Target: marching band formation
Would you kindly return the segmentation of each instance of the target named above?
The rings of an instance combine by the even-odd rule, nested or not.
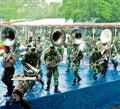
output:
[[[52,31],[48,42],[46,43],[41,43],[41,39],[39,38],[36,40],[29,39],[29,43],[27,46],[26,53],[21,56],[22,60],[21,60],[23,68],[23,74],[19,75],[14,74],[15,70],[14,65],[16,61],[19,58],[16,56],[20,55],[18,51],[20,44],[15,35],[15,32],[12,28],[8,27],[3,29],[2,34],[2,40],[5,44],[4,48],[4,52],[2,64],[4,68],[4,70],[2,76],[2,81],[7,87],[7,93],[3,96],[5,97],[13,95],[10,99],[5,102],[8,107],[9,103],[21,103],[22,106],[26,109],[30,109],[30,107],[26,100],[23,99],[25,93],[28,89],[29,87],[30,91],[34,91],[33,88],[35,81],[39,81],[41,84],[43,89],[46,81],[43,81],[42,76],[43,72],[38,70],[39,66],[40,68],[42,63],[46,66],[47,70],[46,76],[47,78],[46,85],[48,86],[44,89],[47,91],[51,90],[50,89],[51,81],[53,75],[54,83],[54,92],[60,93],[61,92],[58,87],[59,87],[59,74],[58,65],[63,59],[64,54],[64,50],[65,48],[67,52],[66,61],[66,72],[70,72],[70,66],[72,66],[73,76],[73,81],[71,85],[74,86],[81,81],[82,78],[80,76],[78,72],[79,67],[82,59],[83,59],[85,52],[89,57],[89,66],[92,70],[93,74],[93,78],[96,83],[97,78],[97,74],[101,73],[101,75],[105,77],[108,66],[109,59],[113,63],[114,69],[117,70],[118,62],[120,51],[120,40],[114,37],[112,37],[112,33],[110,29],[106,29],[101,32],[100,38],[84,37],[83,39],[83,31],[79,28],[75,28],[68,37],[67,37],[65,33],[62,29],[58,28]],[[16,86],[14,88],[13,84],[13,80],[17,80],[18,81]],[[44,46],[48,43],[47,47]],[[10,48],[12,44],[13,48]],[[47,49],[43,49],[43,45],[44,47]]]

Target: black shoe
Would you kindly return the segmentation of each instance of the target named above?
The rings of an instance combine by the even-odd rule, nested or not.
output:
[[[33,89],[30,89],[30,92],[34,92]]]
[[[66,72],[69,72],[69,69],[67,69]]]
[[[72,84],[70,85],[75,86],[76,84],[76,79],[74,79]]]
[[[75,83],[70,84],[73,86],[74,86],[77,84]]]
[[[78,84],[82,79],[79,77],[78,76],[78,82],[77,80]]]
[[[47,88],[44,90],[48,91],[51,89]]]
[[[45,82],[41,81],[42,88],[44,88],[44,83]]]
[[[13,94],[11,93],[7,93],[3,96],[6,97],[11,96]]]
[[[42,89],[44,89],[44,82],[42,85]]]
[[[57,89],[55,89],[54,92],[61,93],[61,91]]]
[[[96,74],[94,74],[94,80],[96,83],[97,78]]]

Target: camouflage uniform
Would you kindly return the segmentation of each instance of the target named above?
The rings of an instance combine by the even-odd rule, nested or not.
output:
[[[19,46],[20,48],[20,42],[17,40],[13,46],[13,51],[16,55],[16,59],[19,60],[20,56],[20,51]]]
[[[118,65],[117,58],[118,52],[117,45],[117,41],[115,41],[111,46],[111,50],[110,48],[111,52],[111,62],[113,63],[114,67],[115,71]]]
[[[37,66],[37,55],[35,51],[35,48],[31,48],[31,50],[25,54],[22,58],[22,61],[23,67],[27,68],[27,71],[24,70],[25,77],[26,76],[36,76],[36,73],[30,70],[26,64],[27,63],[36,68]],[[35,83],[35,81],[29,81],[30,85],[29,83],[30,89],[32,92],[32,89]],[[41,78],[40,80],[41,84],[44,85],[43,81],[42,80]],[[27,72],[28,71],[30,72]]]
[[[72,85],[75,85],[77,80],[78,83],[81,79],[79,76],[78,72],[79,64],[80,66],[80,61],[83,57],[82,51],[78,49],[78,45],[77,44],[73,44],[72,55],[71,54],[72,62],[72,66],[74,75],[74,79]]]
[[[42,51],[43,47],[42,49],[42,45],[40,41],[41,40],[38,40],[37,45],[37,59],[38,57],[37,62],[39,67],[41,64],[41,59]]]
[[[63,61],[64,48],[61,46],[60,45],[57,49],[57,50],[60,54],[62,58]]]
[[[103,69],[102,68],[101,62],[103,63],[104,61],[101,61],[102,56],[101,53],[97,50],[96,51],[92,52],[92,54],[90,55],[90,57],[89,57],[89,63],[90,63],[90,66],[92,68],[92,71],[93,71],[93,76],[95,81],[96,81],[97,78],[97,74],[100,73]],[[101,61],[101,62],[100,62]]]
[[[72,48],[70,44],[68,47],[67,45],[67,56],[66,60],[67,70],[66,72],[69,72],[71,63],[70,56],[71,52],[72,54]]]
[[[25,94],[27,90],[29,85],[29,81],[25,80],[19,80],[16,86],[13,91],[12,96],[12,98],[8,99],[6,102],[6,106],[9,106],[9,103],[13,103],[16,104],[21,103],[22,106],[26,109],[30,109],[30,105],[28,104],[26,100],[23,99],[24,95]]]
[[[58,90],[58,85],[59,85],[58,78],[59,77],[59,73],[58,73],[58,66],[57,65],[53,67],[49,67],[49,66],[47,66],[47,74],[46,74],[47,75],[47,87],[46,90],[49,90],[50,89],[51,79],[53,74],[53,78],[54,78],[54,87],[56,88],[54,89],[55,92],[61,92]],[[46,63],[49,62],[53,61],[55,57],[59,55],[56,52],[59,52],[55,50],[55,48],[52,46],[52,47],[50,47],[50,51],[48,52],[44,55],[44,59]],[[57,60],[60,61],[60,59]],[[59,56],[60,57],[60,56]]]
[[[7,87],[7,91],[6,95],[3,96],[7,96],[11,95],[14,87],[13,85],[13,81],[11,80],[15,72],[14,63],[15,65],[16,59],[16,55],[10,51],[10,49],[7,45],[6,47],[4,48],[9,50],[9,51],[8,53],[4,53],[2,65],[3,65],[4,69],[1,80],[2,80],[2,81]]]

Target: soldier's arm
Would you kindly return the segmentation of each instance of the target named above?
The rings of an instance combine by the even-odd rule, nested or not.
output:
[[[9,61],[10,64],[14,65],[16,61],[16,55],[14,54],[12,54]]]
[[[21,61],[24,66],[26,63],[26,55],[28,54],[26,54],[22,56],[22,60]]]

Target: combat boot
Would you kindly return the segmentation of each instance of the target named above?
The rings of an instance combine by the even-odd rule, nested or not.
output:
[[[97,78],[97,74],[94,74],[94,80],[96,83]]]
[[[72,85],[73,86],[77,85],[76,84],[76,79],[74,79]]]
[[[40,82],[42,86],[43,89],[44,87],[44,83],[41,79]]]
[[[61,92],[58,88],[58,86],[55,86],[54,92],[61,93]]]
[[[66,72],[69,72],[69,69],[67,69]]]
[[[47,88],[44,90],[49,91],[50,87],[50,85],[47,85]]]
[[[78,75],[78,82],[77,80],[78,84],[81,80],[81,79]]]

